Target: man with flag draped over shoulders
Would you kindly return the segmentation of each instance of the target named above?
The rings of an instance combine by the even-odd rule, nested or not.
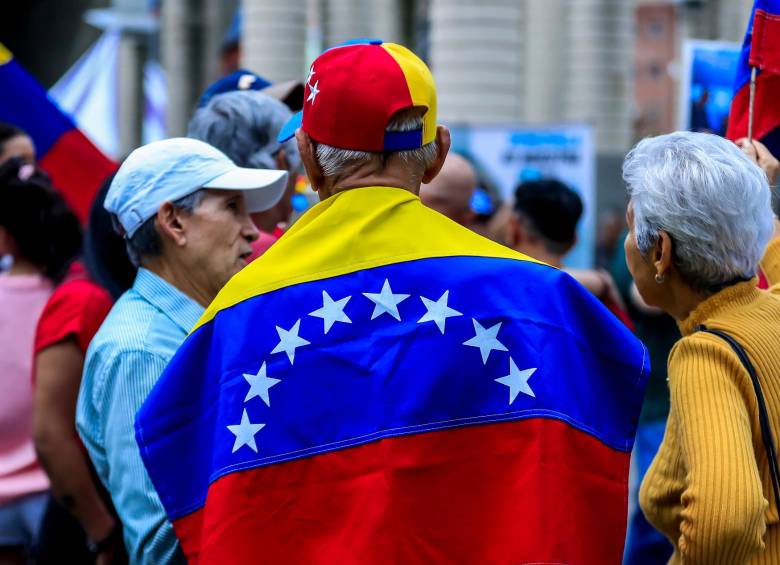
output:
[[[306,81],[304,109],[280,132],[280,140],[296,136],[306,170],[322,201],[305,214],[267,253],[233,278],[215,299],[173,359],[136,417],[136,436],[148,471],[190,563],[619,563],[625,532],[629,457],[648,370],[644,346],[567,274],[489,241],[422,205],[417,195],[421,182],[430,182],[442,166],[450,144],[448,129],[436,124],[436,91],[426,64],[404,47],[365,39],[330,48],[313,62]]]

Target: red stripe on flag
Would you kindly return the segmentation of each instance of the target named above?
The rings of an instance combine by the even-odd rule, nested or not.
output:
[[[116,170],[117,165],[96,148],[88,138],[78,129],[72,129],[61,136],[39,162],[40,166],[50,175],[53,183],[61,192],[66,201],[82,222],[86,224],[90,208],[95,195],[107,177]]]
[[[767,13],[763,10],[756,10],[754,18],[749,62],[751,66],[757,67],[763,71],[780,74],[780,15]]]
[[[173,523],[190,562],[232,564],[256,562],[324,564],[405,563],[620,563],[626,526],[629,454],[614,449],[556,419],[537,419],[468,427],[390,439],[295,461],[225,475],[211,485],[205,507]]]
[[[753,137],[759,140],[776,128],[780,126],[780,76],[763,72],[756,77],[756,88],[754,106],[754,114]],[[747,136],[748,124],[749,92],[749,84],[745,84],[735,95],[731,105],[726,136],[729,139],[734,140]]]

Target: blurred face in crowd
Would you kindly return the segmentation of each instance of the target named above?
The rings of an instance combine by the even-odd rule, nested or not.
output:
[[[243,191],[206,190],[203,199],[191,213],[184,213],[171,208],[169,213],[162,210],[158,215],[160,230],[173,240],[180,252],[182,266],[205,299],[212,300],[229,279],[245,267],[252,252],[251,243],[260,235],[247,211]]]
[[[291,168],[282,148],[277,156],[277,168],[284,170],[288,170],[289,174],[287,187],[279,202],[269,210],[258,212],[252,214],[252,219],[257,227],[261,230],[267,233],[271,233],[279,225],[283,226],[289,223],[293,212],[292,199],[295,192],[295,187],[298,175],[298,171]]]
[[[420,190],[420,198],[424,204],[462,225],[469,226],[474,220],[474,214],[470,207],[471,200],[477,183],[476,175],[473,168],[466,159],[455,153],[449,153],[439,174],[428,184],[422,184]]]
[[[12,158],[17,157],[28,163],[34,163],[36,158],[35,148],[31,138],[26,135],[17,135],[9,139],[0,146],[0,164],[1,164]]]

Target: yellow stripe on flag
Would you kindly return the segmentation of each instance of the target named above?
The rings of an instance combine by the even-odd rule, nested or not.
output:
[[[455,256],[475,256],[537,261],[476,234],[423,205],[417,196],[404,189],[388,187],[366,187],[343,191],[316,205],[300,218],[282,238],[260,257],[232,278],[207,309],[193,330],[210,321],[220,311],[252,297],[297,284],[329,278],[370,268],[425,258]]]
[[[13,56],[10,50],[8,49],[0,42],[0,65],[4,65],[12,60]]]
[[[409,50],[401,45],[390,43],[385,43],[381,46],[390,54],[400,67],[406,79],[412,100],[414,105],[428,108],[423,120],[423,143],[426,144],[434,141],[436,135],[437,117],[437,104],[435,83],[432,75],[426,64]]]

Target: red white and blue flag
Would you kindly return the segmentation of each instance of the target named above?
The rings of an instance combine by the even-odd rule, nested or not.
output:
[[[773,154],[780,155],[780,0],[755,0],[739,60],[734,95],[730,111],[727,135],[729,139],[734,140],[748,136],[750,87],[751,69],[757,68],[754,106],[753,137],[765,143]]]
[[[645,348],[614,316],[568,275],[479,236],[427,208],[409,191],[384,186],[345,190],[310,209],[268,252],[230,280],[169,364],[136,418],[136,437],[148,471],[190,563],[562,563],[573,564],[618,563],[621,559],[626,525],[629,458],[649,367]]]
[[[71,118],[61,111],[48,95],[43,87],[13,58],[11,53],[0,42],[0,121],[15,125],[30,135],[35,145],[39,164],[50,176],[54,185],[61,191],[66,201],[84,224],[95,194],[105,180],[116,168],[116,164],[102,153],[75,125]]]

